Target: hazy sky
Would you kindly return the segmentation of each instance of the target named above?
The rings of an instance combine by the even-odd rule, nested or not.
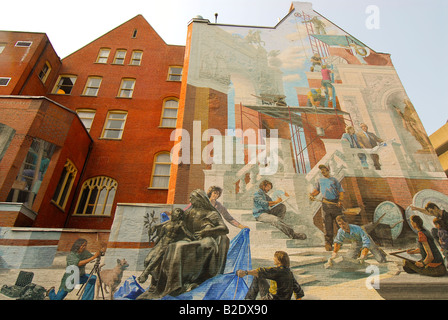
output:
[[[448,64],[445,60],[448,48],[448,1],[444,0],[313,0],[313,9],[377,52],[390,53],[396,70],[428,133],[431,134],[448,121]],[[218,13],[218,23],[227,24],[273,27],[287,14],[291,5],[292,0],[145,0],[119,1],[78,0],[73,2],[49,0],[8,0],[2,3],[2,15],[0,21],[0,29],[11,31],[26,31],[46,33],[59,56],[63,58],[116,27],[139,14],[143,15],[160,36],[169,44],[185,45],[188,22],[198,14],[215,23],[215,13]],[[369,5],[375,5],[379,10],[379,29],[370,29],[366,27],[366,21],[370,15],[366,10]]]

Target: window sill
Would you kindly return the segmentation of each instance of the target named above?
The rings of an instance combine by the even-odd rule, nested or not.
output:
[[[166,190],[168,191],[169,190],[168,186],[167,188],[157,187],[149,187],[146,189],[151,190]]]
[[[102,140],[107,140],[116,141],[120,141],[123,139],[121,138],[112,138],[100,137],[97,139]]]
[[[110,218],[113,216],[111,215],[101,215],[85,214],[72,214],[73,217],[77,217],[90,218]]]

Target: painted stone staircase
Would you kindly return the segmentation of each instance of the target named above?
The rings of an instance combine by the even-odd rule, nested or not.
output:
[[[251,210],[243,209],[232,209],[228,211],[234,218],[242,224],[250,228],[250,240],[252,263],[253,268],[273,266],[273,258],[275,251],[281,250],[289,253],[291,264],[291,269],[295,275],[298,282],[302,285],[311,283],[317,281],[315,276],[307,273],[307,271],[303,268],[315,264],[324,264],[328,259],[330,253],[326,252],[323,247],[314,248],[309,240],[302,240],[290,239],[284,234],[276,228],[267,223],[257,222],[254,218]],[[239,233],[240,229],[228,224],[229,232],[228,236],[231,239]]]

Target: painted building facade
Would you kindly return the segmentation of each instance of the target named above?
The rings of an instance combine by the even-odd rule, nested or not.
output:
[[[307,234],[307,240],[285,242],[287,247],[320,247],[324,244],[321,202],[310,200],[309,196],[321,174],[318,166],[325,165],[344,188],[343,207],[360,209],[359,213],[350,217],[350,223],[364,225],[380,221],[391,228],[383,240],[400,241],[402,236],[414,232],[408,222],[410,214],[418,214],[411,206],[423,207],[429,200],[448,210],[448,180],[417,114],[402,85],[389,55],[375,51],[313,10],[311,3],[293,2],[288,14],[274,27],[217,24],[198,16],[189,22],[186,46],[168,46],[141,16],[137,16],[65,58],[49,64],[57,71],[49,76],[44,98],[26,97],[21,98],[0,97],[0,103],[7,105],[17,100],[31,104],[36,101],[65,111],[74,123],[68,130],[70,139],[64,144],[56,141],[53,156],[57,156],[57,163],[51,162],[41,187],[47,191],[36,196],[32,209],[40,212],[25,226],[56,229],[45,239],[54,257],[55,251],[68,251],[69,245],[80,234],[89,239],[107,242],[107,264],[123,257],[130,261],[132,270],[142,270],[144,259],[151,250],[143,217],[151,214],[157,223],[163,213],[188,206],[191,191],[217,185],[223,189],[220,201],[240,219],[252,221],[253,197],[261,181],[270,180],[277,191],[289,194],[288,220],[299,231]],[[5,139],[0,166],[8,170],[8,186],[3,182],[0,200],[5,208],[17,173],[12,168],[14,140]],[[58,205],[56,196],[62,173],[74,178],[65,206]],[[265,232],[256,228],[251,230],[251,250],[262,251],[267,245]],[[359,145],[344,139],[348,127],[353,127]],[[16,118],[11,118],[5,125],[17,131]],[[42,91],[24,90],[22,94],[35,95]],[[15,161],[23,162],[28,146]],[[4,245],[10,245],[18,234],[14,234]],[[432,222],[428,217],[424,224],[430,229]],[[273,246],[278,236],[271,233]],[[0,182],[7,180],[2,170]],[[22,231],[30,233],[33,238],[33,228]],[[5,91],[5,95],[21,93]]]
[[[296,223],[310,230],[321,229],[320,203],[309,201],[308,196],[320,174],[319,165],[328,165],[332,173],[342,184],[345,190],[344,207],[361,207],[361,213],[352,219],[352,223],[365,224],[378,220],[379,206],[391,202],[397,211],[397,222],[405,215],[411,214],[408,206],[423,199],[442,199],[440,205],[446,208],[447,180],[436,154],[392,63],[389,55],[376,52],[313,10],[311,3],[294,2],[287,16],[274,27],[257,27],[216,24],[200,17],[193,19],[189,25],[184,79],[179,120],[179,127],[189,132],[198,132],[202,150],[208,151],[207,146],[222,158],[209,159],[214,157],[210,152],[199,161],[195,161],[193,148],[190,159],[179,155],[180,165],[173,167],[169,198],[172,203],[187,202],[188,190],[218,185],[224,188],[222,202],[230,209],[251,209],[251,199],[261,180],[267,179],[291,195],[290,202],[295,209]],[[347,126],[353,127],[363,148],[351,148],[349,142],[341,139]],[[251,163],[247,155],[254,142],[247,139],[249,130],[255,131],[257,151],[264,156]],[[273,129],[277,129],[278,160],[268,158]],[[362,124],[382,142],[371,146],[361,128]],[[236,149],[243,148],[245,156],[239,159],[236,151],[228,159],[231,145]],[[266,156],[272,165],[273,172],[260,172],[266,165]],[[404,223],[394,226],[397,234],[409,226]],[[234,141],[226,145],[225,139]],[[180,142],[178,147],[184,151]]]

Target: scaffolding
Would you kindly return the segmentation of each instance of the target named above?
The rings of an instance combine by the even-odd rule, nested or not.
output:
[[[288,124],[290,128],[293,157],[296,173],[305,174],[310,170],[307,167],[306,154],[308,147],[314,143],[317,138],[310,141],[306,146],[303,140],[305,136],[304,121],[307,122],[307,118],[309,114],[318,115],[334,115],[339,123],[341,116],[345,124],[353,125],[351,115],[347,112],[332,108],[301,107],[272,105],[244,105],[240,102],[240,113],[241,129],[244,130],[243,125],[243,117],[245,113],[242,108],[245,107],[258,113],[259,124],[252,122],[260,128],[262,127],[261,116],[263,114],[276,119],[283,121]],[[311,126],[315,127],[313,124],[307,123]]]
[[[327,59],[330,55],[329,50],[329,46],[325,43],[314,37],[315,32],[311,16],[302,11],[303,12],[296,12],[295,17],[301,18],[302,22],[305,26],[307,31],[308,39],[310,43],[311,49],[313,54],[319,54],[322,60],[322,62],[327,63]]]

